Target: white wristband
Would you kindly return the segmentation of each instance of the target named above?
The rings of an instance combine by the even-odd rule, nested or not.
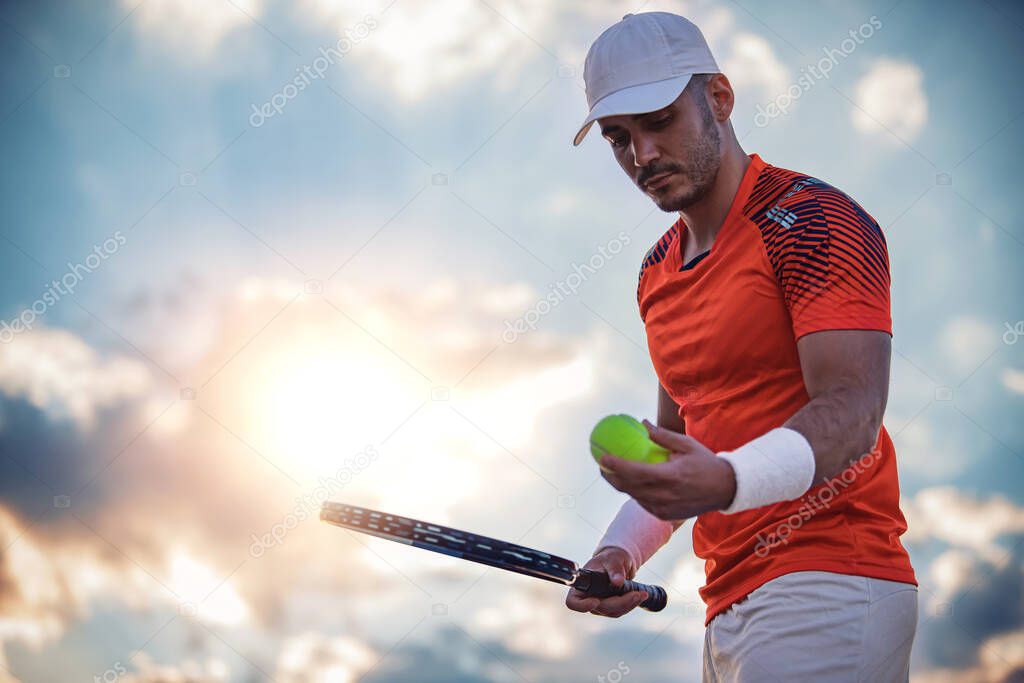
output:
[[[634,569],[638,569],[660,548],[670,539],[675,529],[674,525],[670,522],[659,519],[644,509],[631,497],[621,508],[597,546],[597,550],[611,546],[622,548],[629,554],[635,565]]]
[[[720,512],[730,514],[798,498],[803,495],[812,484],[816,467],[813,450],[805,437],[797,431],[787,428],[776,428],[733,451],[720,453],[718,455],[728,461],[735,472],[736,486],[736,495],[730,506]]]

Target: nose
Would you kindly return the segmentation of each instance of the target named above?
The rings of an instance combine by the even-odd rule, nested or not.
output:
[[[649,165],[659,157],[659,153],[657,147],[651,139],[645,135],[642,134],[638,135],[634,135],[631,140],[634,162],[637,167],[644,167]]]

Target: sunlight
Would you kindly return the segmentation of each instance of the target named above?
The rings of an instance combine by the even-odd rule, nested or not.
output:
[[[255,427],[261,434],[261,443],[269,444],[268,451],[286,471],[300,478],[327,476],[341,466],[346,459],[385,437],[396,425],[396,415],[390,408],[407,400],[409,396],[423,390],[410,384],[391,363],[382,362],[381,357],[329,348],[322,344],[317,348],[290,348],[270,361],[269,370],[252,415]]]

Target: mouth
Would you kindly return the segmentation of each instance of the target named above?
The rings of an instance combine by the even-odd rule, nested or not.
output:
[[[655,192],[664,188],[675,173],[674,171],[660,173],[649,178],[643,183],[642,188],[648,192]]]

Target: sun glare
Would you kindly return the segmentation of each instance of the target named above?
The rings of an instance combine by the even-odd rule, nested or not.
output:
[[[424,393],[425,388],[413,386],[392,363],[384,363],[378,358],[321,348],[313,353],[294,352],[281,356],[272,365],[266,389],[261,392],[255,415],[256,428],[262,432],[261,443],[269,444],[269,454],[288,472],[300,478],[326,476],[340,468],[345,460],[385,437],[395,426],[396,416],[393,406],[404,403],[412,393]]]

